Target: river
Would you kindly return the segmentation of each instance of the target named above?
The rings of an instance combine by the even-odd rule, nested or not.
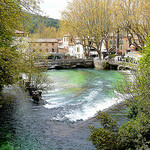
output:
[[[12,97],[14,100],[13,104],[8,105],[0,108],[1,114],[0,125],[1,123],[1,135],[3,135],[3,132],[8,132],[10,135],[10,140],[12,144],[15,148],[15,150],[95,150],[95,149],[91,142],[87,140],[90,133],[90,129],[88,128],[90,125],[99,126],[99,124],[97,120],[93,118],[99,110],[103,110],[121,101],[115,96],[114,91],[115,86],[123,77],[121,73],[117,71],[110,71],[91,69],[74,69],[72,70],[53,70],[46,72],[46,73],[51,80],[51,89],[47,89],[43,94],[43,98],[46,103],[40,104],[34,104],[32,100],[18,87],[9,88],[5,88],[4,92],[6,96],[11,93]]]

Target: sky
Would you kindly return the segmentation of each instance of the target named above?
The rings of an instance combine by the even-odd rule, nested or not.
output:
[[[61,17],[61,11],[65,10],[66,6],[67,8],[67,3],[73,1],[71,0],[43,0],[43,2],[41,2],[40,6],[42,11],[46,14],[43,15],[49,16],[48,17],[56,19],[60,19]]]

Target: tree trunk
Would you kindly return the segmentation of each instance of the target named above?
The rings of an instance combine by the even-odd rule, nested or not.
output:
[[[86,60],[87,58],[88,60],[89,54],[85,46],[83,46],[84,53]]]
[[[2,92],[3,88],[3,86],[0,86],[0,94]]]
[[[119,54],[119,30],[118,28],[117,35],[117,45],[116,54]]]
[[[97,50],[100,62],[101,62],[101,51]]]
[[[108,39],[105,39],[105,44],[107,52],[108,52]]]

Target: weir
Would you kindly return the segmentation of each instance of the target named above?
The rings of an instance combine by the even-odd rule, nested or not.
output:
[[[66,69],[81,68],[94,68],[94,63],[92,59],[60,59],[52,60],[54,59],[49,59],[48,62],[42,62],[36,63],[36,66],[41,67],[46,67],[48,70],[53,69]]]

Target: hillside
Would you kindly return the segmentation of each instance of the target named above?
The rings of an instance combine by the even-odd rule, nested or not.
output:
[[[31,21],[29,28],[29,32],[32,33],[36,30],[37,27],[40,22],[45,22],[43,23],[47,26],[45,27],[55,27],[57,30],[59,27],[59,21],[60,20],[46,17],[44,17],[37,15],[36,16],[31,14],[30,13]]]

